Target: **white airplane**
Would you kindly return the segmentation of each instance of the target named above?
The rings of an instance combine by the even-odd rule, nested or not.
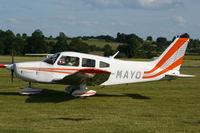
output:
[[[14,63],[13,60],[11,65],[7,65],[1,64],[0,67],[4,67],[12,71],[12,73],[15,73],[17,77],[25,81],[29,82],[29,87],[21,89],[20,94],[34,94],[39,93],[43,90],[39,88],[31,88],[31,82],[44,83],[70,85],[65,90],[75,97],[85,97],[95,95],[97,91],[90,90],[85,86],[92,86],[99,85],[103,86],[110,85],[125,84],[154,81],[161,80],[169,80],[181,77],[195,77],[192,75],[188,75],[180,74],[180,69],[184,56],[189,40],[189,38],[177,37],[163,53],[158,58],[153,61],[148,62],[136,61],[126,61],[113,58],[117,55],[117,53],[111,57],[103,57],[94,55],[86,54],[75,52],[63,52],[57,53],[41,61],[30,62]]]

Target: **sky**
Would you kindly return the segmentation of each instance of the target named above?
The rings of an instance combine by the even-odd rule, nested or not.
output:
[[[110,35],[116,38],[117,32],[129,34],[133,33],[145,39],[148,36],[153,36],[154,39],[161,36],[170,39],[177,35],[185,33],[189,33],[192,38],[200,38],[200,11],[199,13],[200,0],[0,0],[0,29],[5,30],[9,29],[16,33],[26,33],[30,36],[36,29],[40,29],[47,36],[51,35],[56,36],[61,32],[64,32],[68,37],[84,36]]]

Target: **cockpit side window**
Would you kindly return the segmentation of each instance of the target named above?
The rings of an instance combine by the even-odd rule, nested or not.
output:
[[[45,62],[52,65],[55,63],[60,54],[61,53],[56,53],[58,54],[55,54],[43,60],[43,62]]]
[[[101,68],[105,68],[110,67],[110,64],[109,64],[105,62],[100,61],[99,67]]]
[[[95,60],[86,58],[83,58],[82,61],[82,67],[95,67]]]
[[[59,65],[70,66],[79,66],[79,58],[78,57],[68,56],[63,56],[58,60],[57,64]]]

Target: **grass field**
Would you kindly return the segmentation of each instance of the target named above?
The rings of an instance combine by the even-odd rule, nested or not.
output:
[[[103,48],[105,46],[103,45],[109,44],[112,48],[113,49],[117,49],[118,46],[122,44],[123,43],[111,42],[106,42],[105,40],[91,39],[89,40],[81,40],[84,42],[90,45],[97,45],[95,46]]]
[[[192,78],[179,79],[171,81],[164,81],[148,83],[144,83],[125,85],[109,86],[104,88],[98,87],[89,87],[97,91],[97,95],[84,99],[78,99],[74,98],[64,92],[65,85],[32,84],[36,87],[46,88],[41,94],[29,96],[22,96],[17,93],[20,88],[27,86],[27,83],[15,78],[13,84],[10,83],[9,71],[0,68],[0,133],[78,133],[76,132],[83,133],[200,133],[200,68],[191,69],[189,68],[184,68],[180,71],[185,74],[193,74],[198,77]],[[38,60],[42,58],[16,57],[16,61]],[[200,66],[198,60],[194,60],[191,64],[191,60],[184,60],[185,65],[191,65]],[[10,58],[6,56],[0,56],[0,62],[6,61]]]
[[[90,39],[88,40],[80,40],[83,42],[87,43],[89,45],[96,45],[98,47],[103,48],[104,46],[104,45],[108,44],[114,49],[118,49],[116,48],[120,45],[122,45],[122,43],[114,42],[106,42],[105,40],[97,39]],[[55,40],[47,40],[47,42],[53,41],[51,42],[58,42]],[[71,40],[68,40],[68,44],[70,44]]]

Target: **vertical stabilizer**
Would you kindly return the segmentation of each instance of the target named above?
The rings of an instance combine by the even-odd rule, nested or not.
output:
[[[157,75],[172,70],[179,71],[180,68],[184,57],[189,40],[189,37],[185,37],[182,36],[178,37],[177,37],[163,53],[157,59],[152,62],[152,66],[153,66],[151,69],[144,72],[144,78],[151,77],[149,76],[147,75]],[[161,72],[158,70],[160,69],[164,70]],[[152,77],[154,76],[150,76]]]

